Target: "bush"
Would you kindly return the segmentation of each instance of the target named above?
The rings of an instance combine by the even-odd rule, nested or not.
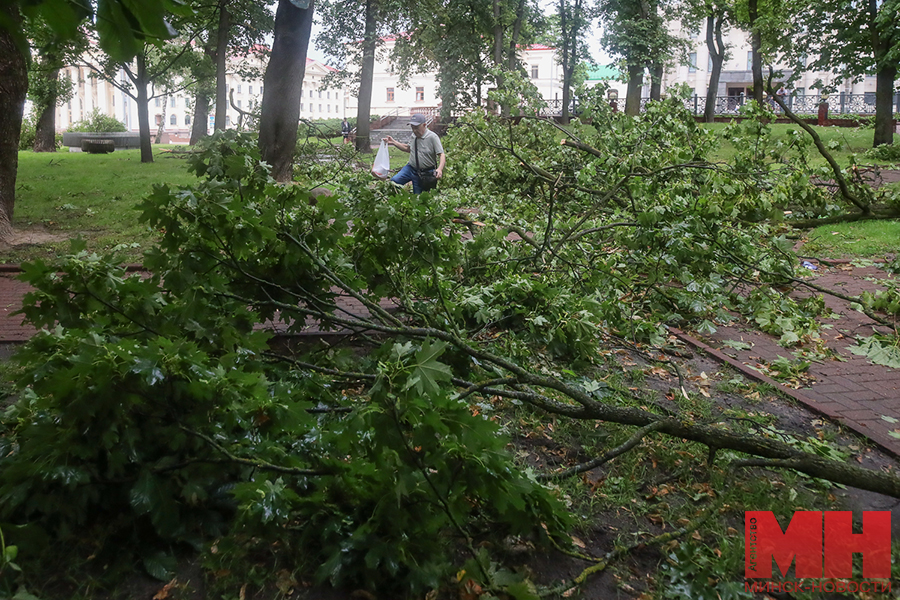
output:
[[[24,118],[22,122],[19,144],[19,150],[30,150],[33,146],[36,136],[36,117],[33,115],[29,115]]]
[[[71,132],[127,132],[125,124],[111,116],[101,113],[98,108],[94,110],[87,119],[72,124],[67,130]]]
[[[883,144],[869,150],[865,154],[866,157],[871,159],[883,161],[900,161],[900,144],[895,143],[893,144]]]

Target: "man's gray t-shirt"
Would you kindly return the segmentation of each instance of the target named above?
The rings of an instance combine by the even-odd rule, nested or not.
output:
[[[427,128],[422,138],[417,138],[413,133],[413,138],[410,143],[410,154],[409,165],[416,169],[416,152],[418,152],[418,169],[425,170],[435,169],[438,164],[438,156],[444,153],[441,141],[438,135]]]

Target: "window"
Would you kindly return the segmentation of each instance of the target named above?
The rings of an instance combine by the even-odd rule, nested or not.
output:
[[[302,103],[301,104],[300,110],[303,111],[305,110],[305,105],[306,104]]]
[[[162,115],[157,114],[156,116],[155,114],[155,123],[158,127],[162,122]]]
[[[425,97],[424,96],[424,87],[416,87],[416,101],[420,102],[424,101]]]
[[[712,55],[709,55],[708,60],[708,66],[707,71],[711,72],[713,69],[713,62]]]
[[[186,126],[191,124],[191,116],[189,115],[185,115],[184,121]]]
[[[320,89],[318,92],[318,96],[321,100],[322,96],[322,92]]]
[[[312,98],[313,98],[313,90],[310,90],[309,93],[309,97]]]
[[[531,78],[534,79],[538,79],[539,77],[539,66],[537,65],[531,65]]]
[[[389,102],[394,102],[395,98],[394,97],[394,89],[393,87],[389,87],[386,91],[386,101]]]
[[[237,93],[240,94],[242,93],[242,86],[243,85],[239,84],[237,86]]]
[[[689,61],[688,68],[688,73],[692,73],[697,71],[697,65],[696,67],[697,59],[697,55],[696,51],[689,54],[688,63]]]
[[[160,107],[161,106],[161,102],[159,97],[155,98],[155,105],[156,107]]]
[[[260,95],[264,94],[263,93],[263,85],[260,85],[259,92]]]
[[[748,51],[747,52],[747,69],[748,71],[752,70],[752,60],[753,54],[752,50]]]
[[[331,111],[331,105],[329,104],[327,105],[326,106],[326,112],[330,113]]]
[[[177,125],[177,116],[173,114],[173,115],[170,116],[170,124],[174,126]]]
[[[805,96],[806,94],[805,88],[796,88],[795,91],[795,95],[799,97]]]
[[[322,113],[322,104],[319,104],[318,107],[318,112]]]
[[[231,120],[230,115],[226,115],[226,126],[227,126],[231,125]]]
[[[176,105],[176,99],[174,96],[170,98],[170,107],[175,107]]]
[[[326,92],[327,99],[331,99],[331,95],[329,90],[328,92]]]
[[[248,94],[252,95],[253,93],[253,87],[254,86],[250,85],[248,87]]]

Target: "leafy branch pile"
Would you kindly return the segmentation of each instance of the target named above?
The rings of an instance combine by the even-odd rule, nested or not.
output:
[[[144,257],[149,274],[127,274],[112,257],[76,251],[60,265],[32,263],[24,276],[35,288],[23,311],[28,321],[44,329],[17,355],[19,400],[4,414],[0,456],[0,501],[4,521],[67,541],[90,525],[138,550],[148,572],[164,575],[176,548],[215,537],[273,541],[322,580],[386,591],[420,592],[445,586],[462,550],[472,562],[465,571],[483,584],[482,591],[534,599],[537,588],[491,562],[482,547],[515,539],[562,540],[573,520],[554,482],[640,448],[643,439],[666,435],[696,443],[726,458],[729,473],[748,466],[779,467],[900,497],[900,479],[811,453],[769,435],[647,404],[625,387],[587,384],[579,371],[605,368],[600,358],[608,349],[625,345],[678,372],[661,354],[666,323],[712,322],[741,307],[742,291],[791,281],[793,260],[775,226],[759,220],[779,207],[779,192],[797,182],[776,172],[709,164],[703,157],[714,140],[670,101],[653,105],[637,120],[611,113],[599,95],[590,106],[592,122],[560,133],[546,122],[524,119],[517,125],[473,115],[446,140],[457,156],[441,196],[397,194],[354,173],[338,174],[343,191],[312,200],[309,185],[275,185],[249,139],[234,133],[219,135],[190,162],[200,181],[191,188],[157,187],[142,207],[144,222],[163,233],[161,243]],[[540,418],[613,423],[630,428],[626,442],[573,469],[540,473],[521,463],[508,446],[510,427],[492,405],[525,406]],[[465,240],[452,222],[460,206],[477,206],[487,227]],[[296,344],[289,340],[313,327],[346,334],[347,344]],[[695,530],[720,506],[713,500],[692,523],[659,537],[658,544]],[[625,551],[616,551],[595,572]]]

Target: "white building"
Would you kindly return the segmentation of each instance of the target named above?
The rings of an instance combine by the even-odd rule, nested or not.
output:
[[[123,122],[130,131],[138,131],[137,103],[127,94],[110,83],[94,76],[92,68],[82,66],[71,66],[62,70],[61,75],[70,77],[75,87],[75,94],[71,101],[57,108],[56,127],[58,131],[66,131],[71,124],[86,119],[96,109]],[[226,114],[226,127],[238,127],[240,113],[231,106],[232,97],[237,108],[250,113],[261,104],[264,91],[263,76],[265,63],[258,55],[252,54],[247,57],[230,61],[226,81],[229,103]],[[148,108],[151,132],[154,136],[161,123],[168,142],[189,142],[193,116],[193,96],[183,90],[168,94],[158,88],[148,85],[148,94],[157,96],[150,100]],[[326,88],[322,82],[323,78],[334,69],[315,60],[307,59],[303,87],[300,118],[307,119],[343,118],[347,113],[347,94],[343,88]],[[260,77],[246,79],[239,74],[242,66],[255,67]],[[207,130],[212,132],[215,108],[211,105]],[[128,86],[126,74],[120,71],[117,79],[123,86]]]
[[[749,32],[730,27],[723,35],[730,57],[723,65],[716,96],[722,97],[735,105],[743,98],[752,97],[753,78],[752,73],[752,55]],[[673,33],[685,35],[691,43],[687,63],[667,68],[662,83],[663,92],[667,87],[685,83],[702,99],[707,95],[709,78],[713,66],[706,43],[705,25],[699,27],[696,31],[684,33],[676,24],[672,24]],[[863,112],[874,111],[875,75],[870,75],[857,82],[844,81],[831,98],[832,110],[839,109],[843,98],[854,106],[847,106],[845,112]],[[834,83],[834,74],[830,72],[804,71],[788,91],[795,109],[814,111],[818,102],[819,90],[812,87],[819,79],[828,86]],[[790,76],[793,72],[783,64],[773,64],[772,69],[784,73],[779,82]],[[764,77],[768,71],[768,65],[763,65]]]

